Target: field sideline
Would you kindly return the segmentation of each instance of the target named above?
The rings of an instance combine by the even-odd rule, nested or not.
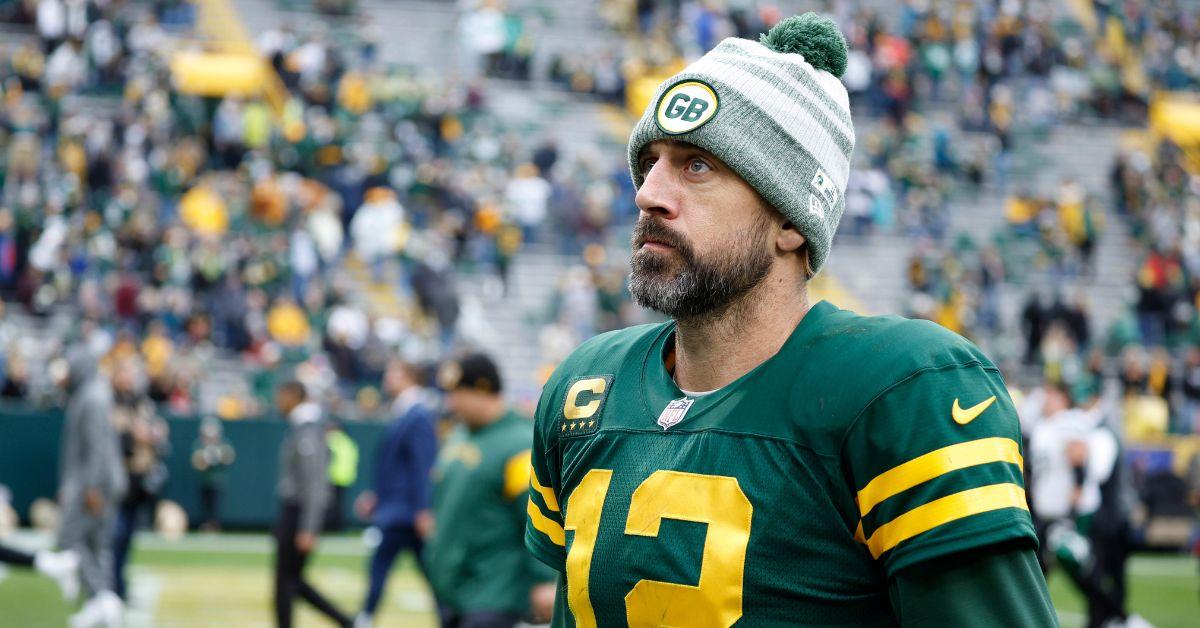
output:
[[[146,533],[138,538],[131,575],[135,607],[128,618],[128,627],[159,626],[187,628],[271,625],[271,540],[263,534],[190,535],[179,541],[168,541]],[[1195,559],[1186,556],[1138,555],[1131,563],[1131,609],[1161,628],[1194,628],[1200,613],[1200,580]],[[308,573],[318,586],[346,611],[357,610],[365,593],[367,548],[358,534],[323,538]],[[20,571],[10,570],[6,579],[0,580],[0,616],[6,626],[49,628],[65,626],[69,610],[51,581]],[[377,627],[435,627],[432,599],[410,560],[405,558],[391,576]],[[1049,582],[1064,627],[1083,626],[1084,604],[1065,579],[1055,572]],[[316,627],[329,625],[301,604],[298,625]],[[4,540],[27,547],[45,544],[45,537],[24,535]]]

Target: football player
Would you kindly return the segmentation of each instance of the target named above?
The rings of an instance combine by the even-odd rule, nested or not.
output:
[[[537,557],[562,573],[554,624],[560,626],[1055,625],[1056,619],[1035,554],[1036,541],[1023,488],[1017,416],[998,369],[972,343],[929,322],[865,316],[807,300],[805,285],[824,264],[841,214],[854,139],[846,92],[838,79],[846,67],[846,42],[832,21],[807,13],[781,22],[760,43],[731,38],[661,85],[631,136],[628,153],[640,215],[633,234],[630,289],[637,303],[671,316],[671,322],[630,328],[592,338],[561,364],[544,388],[537,411],[526,544]]]
[[[447,437],[433,469],[432,530],[425,547],[424,568],[437,602],[441,628],[513,628],[527,612],[541,621],[552,613],[555,595],[554,572],[532,559],[522,546],[525,491],[530,482],[529,419],[505,403],[499,370],[490,357],[475,352],[444,363],[439,370],[438,383],[446,392],[445,405],[459,423]]]

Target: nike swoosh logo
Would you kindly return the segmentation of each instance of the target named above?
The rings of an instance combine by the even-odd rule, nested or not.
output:
[[[954,421],[960,425],[965,425],[971,422],[986,410],[997,398],[993,396],[986,400],[964,410],[960,406],[957,397],[954,401],[952,409],[952,416]]]

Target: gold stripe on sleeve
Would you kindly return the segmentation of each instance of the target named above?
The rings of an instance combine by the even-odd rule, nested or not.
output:
[[[555,495],[552,490],[540,484],[535,471],[530,476],[530,485],[533,490],[540,494],[549,510],[556,512],[561,512]]]
[[[973,515],[1008,508],[1028,509],[1024,490],[1014,483],[1001,483],[974,488],[940,498],[908,511],[876,529],[867,542],[872,555],[876,558],[908,539],[937,527]]]
[[[1022,467],[1023,463],[1018,444],[1010,438],[991,437],[956,444],[938,449],[903,463],[875,477],[857,495],[860,517],[865,517],[878,504],[892,496],[949,472],[969,467],[995,462],[1008,462]]]
[[[527,510],[529,520],[533,527],[544,534],[556,545],[565,547],[565,532],[563,527],[550,519],[543,514],[538,506],[530,499],[528,503]]]

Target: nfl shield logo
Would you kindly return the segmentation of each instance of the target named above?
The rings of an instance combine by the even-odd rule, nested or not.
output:
[[[657,420],[657,424],[661,426],[664,431],[672,427],[682,421],[687,412],[695,401],[685,397],[670,402],[662,412]]]

